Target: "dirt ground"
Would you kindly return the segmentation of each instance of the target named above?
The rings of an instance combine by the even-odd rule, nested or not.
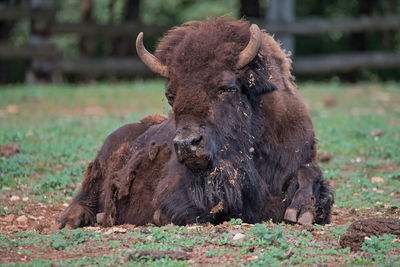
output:
[[[41,203],[35,204],[20,195],[2,194],[1,206],[13,210],[18,206],[22,207],[19,214],[8,214],[0,218],[0,230],[3,235],[13,238],[19,233],[32,231],[42,235],[51,235],[51,227],[56,217],[66,208],[62,205],[53,205]],[[59,251],[52,248],[33,244],[28,244],[22,247],[14,248],[0,247],[0,263],[9,263],[14,262],[27,263],[36,258],[53,260],[57,261],[76,258],[89,257],[99,257],[103,255],[114,255],[117,251],[109,247],[103,239],[103,242],[91,240],[72,250]],[[236,246],[229,244],[218,246],[208,243],[193,247],[181,247],[181,253],[155,251],[151,250],[139,251],[139,259],[150,255],[155,259],[165,256],[178,260],[187,260],[192,264],[201,266],[239,264],[250,262],[258,259],[256,252],[262,248],[255,247],[249,248],[247,254],[239,255],[239,262],[237,253],[226,253],[217,257],[206,257],[205,254],[212,249],[238,250]],[[400,219],[400,209],[386,209],[377,207],[362,210],[354,209],[335,208],[333,211],[331,224],[321,228],[308,228],[298,225],[286,225],[295,230],[305,230],[310,232],[315,240],[324,248],[331,248],[340,249],[339,240],[326,235],[324,228],[334,226],[343,226],[361,219],[369,219],[380,217]],[[147,233],[147,226],[137,227],[128,224],[109,228],[95,227],[87,227],[83,229],[95,231],[108,242],[122,241],[120,249],[129,248],[129,244],[139,241],[133,236],[128,236],[126,232],[136,232]],[[188,226],[189,232],[193,232],[193,237],[201,235],[219,235],[226,233],[233,235],[240,233],[252,226],[248,224],[234,225],[224,223],[216,226],[210,225],[196,225]],[[338,255],[324,262],[324,266],[334,266],[343,262],[344,255]],[[350,256],[357,257],[367,252],[353,251]],[[122,258],[126,261],[131,260],[132,254]],[[21,253],[21,249],[32,251],[28,254]],[[276,227],[271,223],[267,223],[267,227]],[[288,242],[292,241],[288,236]],[[291,256],[289,251],[287,257]],[[399,250],[393,253],[400,253]],[[198,228],[202,230],[200,234]]]

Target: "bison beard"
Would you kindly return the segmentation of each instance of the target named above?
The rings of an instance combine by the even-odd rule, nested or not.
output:
[[[332,191],[315,162],[316,156],[316,145],[312,123],[308,112],[298,93],[290,73],[290,60],[271,37],[254,25],[250,27],[246,21],[230,21],[224,17],[203,22],[191,22],[171,30],[161,41],[154,56],[147,52],[142,45],[143,34],[138,35],[137,47],[139,56],[152,70],[169,79],[166,89],[166,95],[172,108],[167,117],[151,114],[137,123],[125,125],[109,135],[94,161],[89,164],[79,193],[68,208],[57,220],[57,227],[69,226],[73,228],[98,224],[106,226],[128,223],[138,225],[150,223],[161,225],[170,223],[183,224],[211,222],[215,224],[234,218],[242,218],[244,222],[253,223],[271,219],[276,222],[284,220],[300,224],[327,223],[330,219],[330,211],[334,201]]]

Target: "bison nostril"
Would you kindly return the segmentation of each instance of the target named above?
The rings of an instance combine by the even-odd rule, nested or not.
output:
[[[179,143],[176,141],[174,141],[174,145],[175,151],[178,151],[179,149]]]
[[[175,149],[184,148],[182,147],[198,146],[200,143],[202,139],[202,136],[198,136],[194,137],[190,137],[186,139],[174,139],[174,145]]]
[[[200,143],[202,139],[202,136],[197,136],[199,137],[195,137],[191,138],[190,143],[192,146],[198,146]]]
[[[191,136],[185,139],[175,138],[174,141],[174,148],[178,155],[178,157],[185,158],[193,156],[193,153],[196,152],[203,138],[201,135],[195,136],[191,135]]]

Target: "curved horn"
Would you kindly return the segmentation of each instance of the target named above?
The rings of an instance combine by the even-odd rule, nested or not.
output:
[[[140,32],[137,37],[136,42],[136,47],[137,53],[144,64],[154,72],[159,74],[164,77],[168,78],[168,68],[157,59],[157,58],[145,49],[143,42],[143,32]]]
[[[256,24],[252,24],[250,27],[250,32],[251,34],[249,42],[245,48],[245,49],[240,52],[239,58],[237,63],[236,66],[238,69],[242,68],[252,61],[257,54],[260,46],[261,44],[261,32],[259,28]]]

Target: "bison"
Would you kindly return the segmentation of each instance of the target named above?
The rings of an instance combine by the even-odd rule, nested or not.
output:
[[[143,33],[139,34],[136,41],[137,52],[141,59],[151,70],[167,79],[165,95],[172,108],[168,116],[150,115],[138,122],[123,126],[108,136],[97,156],[88,166],[79,193],[57,221],[57,226],[74,228],[96,224],[106,226],[121,224],[143,225],[150,223],[157,225],[203,223],[217,224],[232,218],[241,218],[244,222],[253,223],[269,220],[276,222],[286,221],[308,225],[314,223],[322,224],[330,222],[330,214],[334,199],[332,189],[324,179],[316,161],[317,146],[312,123],[309,113],[298,92],[291,72],[291,61],[278,44],[270,35],[244,20],[234,21],[223,17],[201,21],[192,21],[170,30],[161,40],[154,55],[148,52],[143,46]]]

